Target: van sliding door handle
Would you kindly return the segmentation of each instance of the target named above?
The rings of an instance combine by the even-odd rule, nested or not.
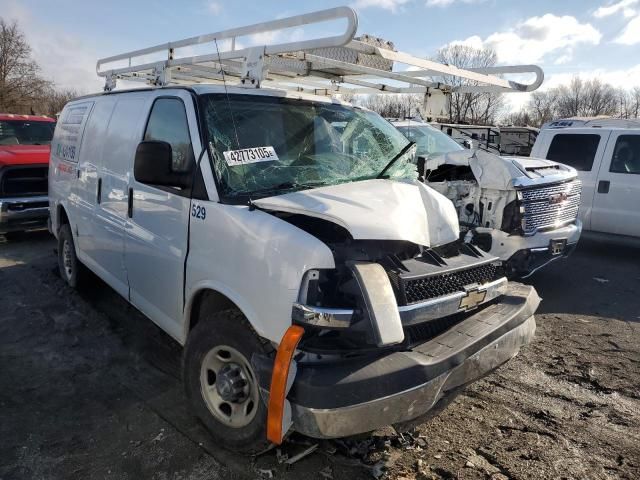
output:
[[[605,194],[609,193],[610,185],[610,181],[608,181],[601,180],[598,184],[597,192],[600,193]]]
[[[133,188],[129,188],[128,193],[128,210],[127,210],[129,219],[130,218],[132,218],[133,210]]]
[[[101,197],[102,183],[102,179],[100,178],[98,178],[97,187],[97,195],[96,200],[97,204],[100,204],[101,202]]]

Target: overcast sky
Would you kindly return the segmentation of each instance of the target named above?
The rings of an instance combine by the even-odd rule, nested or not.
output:
[[[577,74],[587,77],[598,77],[619,87],[640,86],[640,0],[350,0],[359,15],[359,33],[368,33],[394,41],[397,49],[419,56],[432,56],[438,48],[453,42],[495,48],[501,64],[536,63],[543,67],[546,77],[543,88],[554,86]],[[33,48],[34,57],[42,67],[44,75],[63,87],[74,88],[87,93],[102,89],[102,83],[95,74],[95,63],[98,58],[159,43],[285,16],[349,3],[345,1],[284,1],[156,0],[0,0],[0,16],[19,22]],[[512,93],[509,98],[514,108],[527,101],[526,95]]]

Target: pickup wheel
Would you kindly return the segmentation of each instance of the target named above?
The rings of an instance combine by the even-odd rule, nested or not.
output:
[[[216,443],[225,448],[248,455],[254,455],[267,449],[270,444],[266,437],[267,408],[261,397],[258,381],[251,364],[252,353],[269,354],[274,351],[269,342],[263,340],[257,335],[241,312],[234,310],[227,310],[213,314],[202,313],[202,318],[190,333],[184,353],[183,376],[187,396],[196,414],[209,430]]]
[[[58,264],[61,277],[70,287],[77,288],[79,279],[83,276],[83,266],[77,258],[74,242],[71,230],[69,224],[65,224],[60,227],[58,234]]]

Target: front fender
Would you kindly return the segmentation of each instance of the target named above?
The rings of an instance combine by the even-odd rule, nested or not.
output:
[[[329,269],[335,267],[333,254],[325,244],[310,234],[270,214],[258,209],[250,210],[247,206],[228,205],[211,202],[198,202],[206,208],[206,218],[202,220],[192,218],[189,255],[187,261],[185,295],[188,300],[185,310],[184,331],[184,340],[186,340],[188,320],[195,295],[204,288],[215,290],[229,298],[244,314],[259,335],[277,343],[291,323],[292,303],[296,300],[304,272],[313,269]]]

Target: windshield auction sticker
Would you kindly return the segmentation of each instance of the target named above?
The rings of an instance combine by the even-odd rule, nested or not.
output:
[[[265,146],[263,147],[254,147],[245,149],[226,151],[223,152],[226,163],[230,167],[255,163],[269,161],[274,161],[279,159],[273,147],[271,146]]]

